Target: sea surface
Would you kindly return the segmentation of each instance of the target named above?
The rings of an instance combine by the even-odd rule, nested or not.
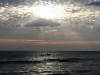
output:
[[[0,54],[0,75],[100,75],[100,52],[98,51],[51,51],[53,52],[47,51],[1,51]]]

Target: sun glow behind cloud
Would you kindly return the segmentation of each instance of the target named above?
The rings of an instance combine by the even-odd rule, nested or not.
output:
[[[28,4],[27,0],[25,3],[27,4],[22,3],[24,4],[14,5],[16,6],[7,4],[3,7],[0,7],[0,17],[1,17],[0,19],[1,27],[6,21],[7,25],[5,24],[8,28],[9,27],[13,24],[14,24],[16,28],[16,25],[20,25],[22,27],[29,22],[31,22],[39,18],[41,18],[55,21],[56,22],[61,23],[63,25],[71,25],[77,22],[77,21],[81,23],[89,22],[89,23],[93,22],[98,23],[100,23],[99,21],[100,19],[99,11],[98,11],[92,7],[91,8],[84,5],[81,5],[74,2],[72,4],[69,0],[67,3],[67,1],[62,3],[58,1],[57,3],[57,1],[45,0],[41,0],[37,1],[34,1],[33,4]],[[95,18],[96,20],[93,19]]]
[[[43,3],[43,1],[37,4],[37,2],[35,3],[34,4],[32,7],[30,7],[28,11],[32,13],[33,11],[33,14],[37,17],[48,19],[61,19],[62,18],[63,20],[64,16],[65,10],[64,6],[60,5],[56,5],[51,3],[52,2],[48,2],[44,1]],[[35,5],[35,6],[34,7],[34,5]]]

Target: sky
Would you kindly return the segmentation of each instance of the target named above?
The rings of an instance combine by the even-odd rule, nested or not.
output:
[[[100,50],[100,0],[0,0],[0,50],[4,50],[2,51],[9,50],[14,50],[12,51],[19,50],[31,50],[36,51],[40,50],[47,51],[55,51],[59,50],[70,51],[96,51]]]

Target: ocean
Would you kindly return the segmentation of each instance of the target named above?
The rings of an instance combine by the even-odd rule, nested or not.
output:
[[[100,52],[98,51],[50,51],[52,52],[48,51],[0,51],[0,75],[100,75]]]

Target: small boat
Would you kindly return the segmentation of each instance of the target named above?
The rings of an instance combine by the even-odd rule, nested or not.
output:
[[[41,56],[50,56],[52,54],[48,53],[42,53]]]

